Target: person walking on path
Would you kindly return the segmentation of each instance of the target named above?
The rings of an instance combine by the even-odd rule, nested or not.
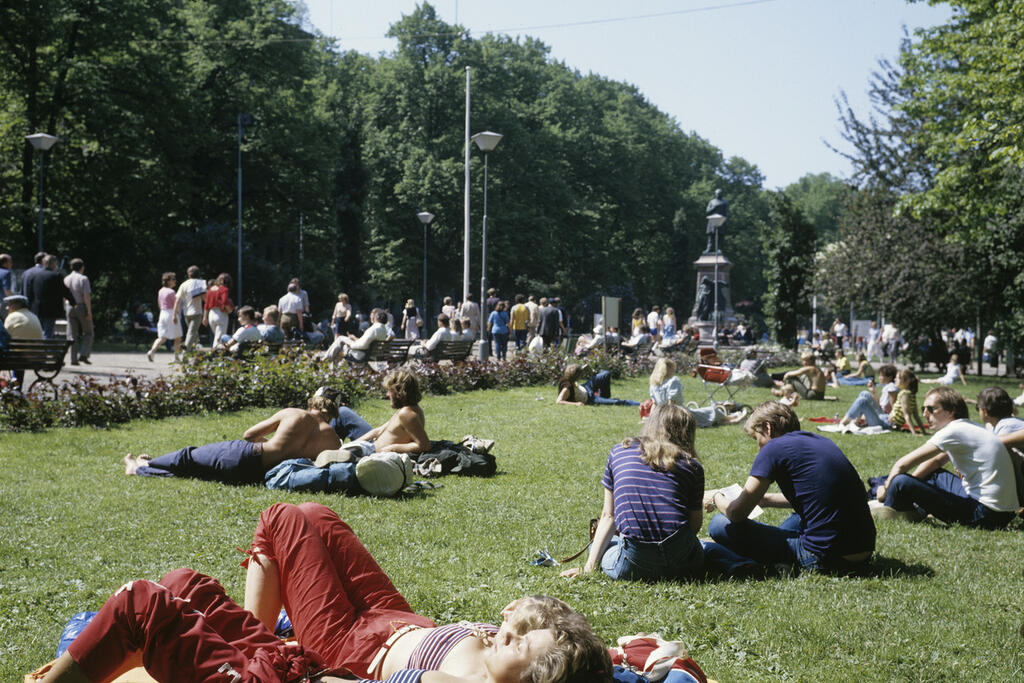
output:
[[[32,281],[33,295],[30,299],[32,311],[38,316],[41,322],[45,339],[53,339],[56,320],[64,317],[65,313],[62,301],[67,300],[69,304],[74,305],[74,296],[64,283],[63,279],[57,269],[57,256],[47,254],[43,261],[43,271],[34,277]]]
[[[74,258],[70,263],[72,272],[64,278],[64,284],[71,292],[74,298],[74,303],[68,314],[68,330],[73,341],[71,348],[71,365],[76,365],[80,363],[91,364],[89,358],[93,336],[93,322],[91,302],[91,286],[89,278],[84,275],[84,261],[80,258]]]
[[[187,269],[188,279],[178,287],[175,314],[184,312],[187,329],[185,340],[185,348],[190,351],[194,349],[198,342],[199,332],[204,316],[204,310],[206,291],[206,282],[200,276],[200,269],[194,265]]]
[[[173,342],[175,360],[180,360],[182,331],[176,305],[177,299],[174,288],[176,281],[176,275],[172,272],[165,272],[162,277],[163,286],[158,292],[158,307],[160,311],[157,326],[157,338],[147,354],[149,362],[154,362],[154,355],[161,345],[168,341]]]

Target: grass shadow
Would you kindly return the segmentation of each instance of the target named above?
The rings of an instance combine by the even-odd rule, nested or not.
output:
[[[935,570],[928,565],[921,563],[907,563],[899,559],[876,554],[867,570],[862,576],[869,578],[879,578],[930,577],[935,577]]]

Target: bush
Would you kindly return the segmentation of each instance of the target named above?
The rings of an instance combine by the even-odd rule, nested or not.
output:
[[[59,386],[53,399],[34,394],[24,396],[7,388],[0,390],[0,427],[8,431],[38,431],[54,427],[92,426],[106,427],[135,419],[230,411],[253,407],[303,406],[313,389],[324,384],[340,390],[339,402],[351,406],[365,396],[383,397],[382,380],[388,371],[344,363],[336,366],[320,361],[302,349],[286,349],[274,356],[254,355],[243,360],[219,354],[189,355],[172,378],[150,380],[131,375],[103,382],[80,376]],[[458,364],[442,364],[411,361],[409,365],[420,377],[424,394],[444,395],[493,388],[511,388],[555,383],[569,360],[556,352],[532,356],[517,356],[502,364],[471,360]],[[614,377],[628,377],[649,373],[654,361],[600,353],[588,355],[585,361],[596,371],[609,370]]]

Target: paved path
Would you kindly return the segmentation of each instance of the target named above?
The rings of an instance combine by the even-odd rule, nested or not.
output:
[[[108,379],[111,375],[124,376],[130,372],[137,376],[154,379],[160,376],[170,376],[177,366],[172,364],[173,354],[162,349],[154,356],[154,362],[148,361],[144,351],[130,352],[112,352],[94,351],[90,356],[91,365],[81,364],[73,367],[68,359],[57,380],[71,380],[75,375],[92,377],[101,381]]]

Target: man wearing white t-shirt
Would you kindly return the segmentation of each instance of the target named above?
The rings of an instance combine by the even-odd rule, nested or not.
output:
[[[963,397],[951,387],[941,386],[926,393],[922,409],[935,433],[925,444],[899,459],[894,465],[884,485],[878,487],[876,499],[895,512],[877,515],[883,517],[932,515],[946,522],[988,528],[1004,527],[1013,519],[1019,506],[1013,465],[1009,452],[999,438],[984,428],[967,420],[968,410]],[[956,473],[941,468],[948,460],[953,463]],[[917,465],[912,475],[905,473]]]

